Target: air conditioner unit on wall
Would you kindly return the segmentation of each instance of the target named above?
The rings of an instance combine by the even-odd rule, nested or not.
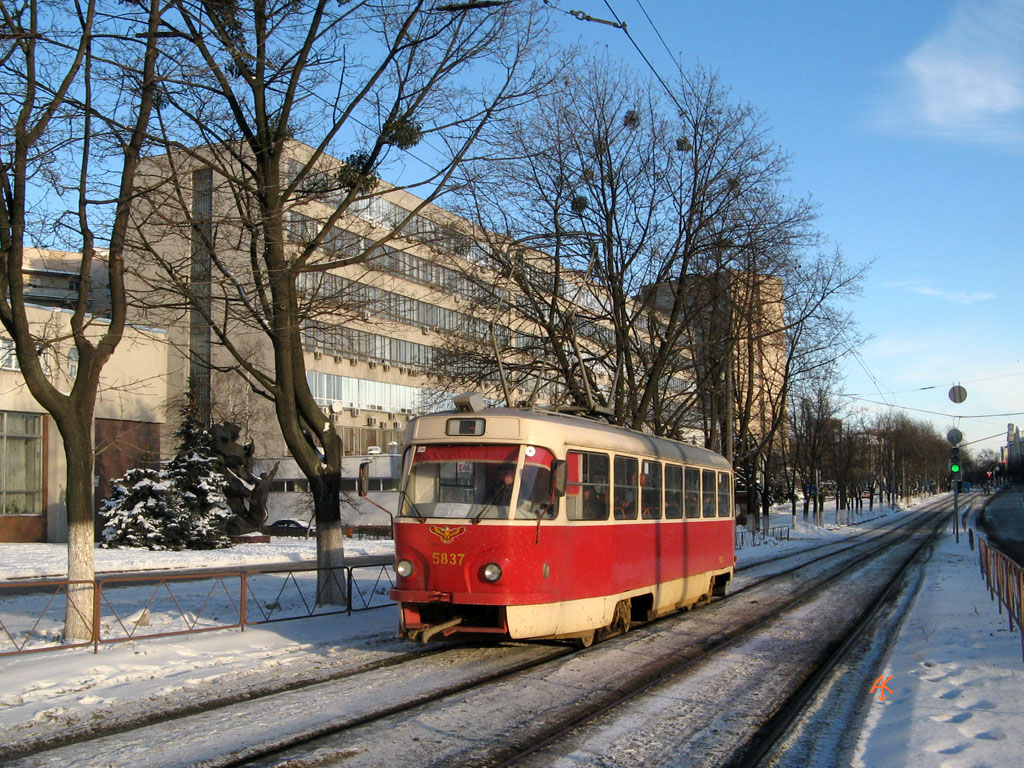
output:
[[[318,351],[313,351],[313,356],[315,360],[318,360],[322,358],[322,352]]]
[[[353,407],[349,409],[349,411],[351,416],[355,417],[359,415],[359,409],[354,407]]]
[[[376,427],[377,425],[377,419],[374,417],[367,417],[366,423],[368,427]]]

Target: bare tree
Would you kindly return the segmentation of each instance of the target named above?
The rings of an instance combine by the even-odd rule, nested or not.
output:
[[[587,409],[597,406],[611,413],[617,423],[675,436],[690,435],[701,426],[698,405],[707,381],[721,374],[727,356],[715,354],[733,333],[718,323],[727,315],[714,309],[736,243],[753,248],[752,234],[764,241],[770,234],[747,226],[756,199],[768,216],[769,183],[776,181],[785,161],[766,139],[751,109],[729,105],[715,78],[703,72],[684,76],[667,117],[664,95],[625,68],[600,59],[576,65],[570,79],[536,108],[508,120],[488,161],[475,166],[467,182],[476,194],[464,213],[497,234],[491,250],[498,273],[506,278],[486,304],[501,311],[494,318],[497,325],[514,325],[503,360],[515,384],[543,381],[550,399]],[[807,207],[773,198],[776,229],[797,240],[808,219]],[[486,374],[490,350],[483,344],[470,369],[478,379]]]
[[[135,176],[144,147],[156,88],[157,35],[161,5],[143,0],[114,3],[86,0],[59,3],[30,1],[0,4],[0,133],[3,137],[0,176],[4,198],[0,210],[0,322],[14,341],[20,370],[32,395],[51,414],[62,436],[67,465],[68,577],[75,582],[93,579],[93,416],[101,372],[121,340],[126,320],[123,249],[132,205]],[[68,326],[60,330],[34,323],[25,293],[24,275],[26,248],[57,239],[80,252],[77,294]],[[63,391],[50,379],[45,361],[55,346],[70,337],[78,353],[78,369],[69,393]],[[78,586],[71,588],[65,632],[68,638],[91,638],[92,591]],[[109,291],[109,318],[97,324],[88,312],[95,269],[105,266]]]
[[[507,121],[488,160],[474,165],[466,183],[474,194],[462,212],[494,235],[490,250],[497,275],[481,304],[498,331],[474,345],[452,340],[448,368],[455,383],[495,387],[497,382],[529,403],[542,387],[549,402],[605,411],[617,423],[675,437],[699,440],[733,458],[752,479],[784,428],[789,381],[820,364],[826,345],[840,355],[850,342],[836,343],[847,321],[834,305],[855,289],[861,272],[846,268],[838,254],[817,256],[812,206],[781,194],[788,160],[770,140],[753,108],[731,104],[716,77],[706,72],[682,73],[671,100],[624,68],[600,59],[574,65],[573,74],[543,102]]]
[[[231,356],[222,366],[247,379],[254,391],[272,403],[287,448],[308,480],[315,507],[321,603],[338,603],[345,597],[327,571],[343,565],[343,543],[339,509],[342,448],[340,437],[323,415],[306,379],[304,335],[310,321],[340,322],[359,313],[376,314],[373,295],[343,276],[343,271],[379,257],[390,243],[406,237],[444,250],[467,248],[470,241],[451,227],[422,215],[430,203],[453,188],[453,173],[488,126],[528,102],[548,76],[538,60],[547,17],[531,5],[508,4],[477,11],[469,5],[441,9],[424,2],[351,2],[308,0],[276,4],[238,0],[176,0],[163,32],[176,45],[174,80],[163,92],[159,111],[167,154],[152,165],[150,181],[166,180],[138,227],[145,268],[138,273],[150,289],[150,307],[175,294],[185,300],[178,308],[208,330],[212,342]],[[197,183],[213,197],[206,209],[194,206]],[[167,248],[168,231],[176,226],[187,247]],[[407,190],[418,197],[405,207],[392,204]],[[214,356],[192,346],[204,365],[217,366]],[[194,269],[204,258],[209,266],[204,276]],[[410,153],[413,148],[430,156],[426,161]],[[380,180],[391,172],[397,187]],[[272,355],[261,358],[268,341]]]
[[[879,415],[874,419],[873,428],[875,443],[873,470],[877,477],[883,478],[890,504],[895,504],[898,499],[906,498],[923,489],[937,487],[939,479],[948,477],[949,444],[929,422],[913,419],[903,413],[894,410]]]

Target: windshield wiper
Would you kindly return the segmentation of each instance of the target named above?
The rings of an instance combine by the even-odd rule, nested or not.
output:
[[[483,515],[491,509],[496,508],[496,504],[492,501],[485,503],[481,508],[480,511],[471,517],[470,516],[470,520],[475,523],[479,522]]]
[[[401,495],[402,496],[400,509],[403,509],[407,505],[417,519],[421,520],[425,520],[427,517],[420,512],[416,504],[409,499],[407,492],[403,491]]]

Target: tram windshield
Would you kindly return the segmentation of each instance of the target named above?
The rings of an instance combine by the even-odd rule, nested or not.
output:
[[[409,472],[405,485],[400,514],[406,517],[478,519],[508,519],[514,512],[515,519],[553,518],[555,513],[551,476],[552,454],[548,450],[531,446],[432,446],[415,446]]]

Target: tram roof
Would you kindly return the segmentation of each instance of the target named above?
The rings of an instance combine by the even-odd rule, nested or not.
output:
[[[689,464],[698,464],[731,470],[731,465],[723,456],[711,450],[665,438],[654,436],[619,426],[599,422],[583,416],[542,411],[531,411],[501,408],[487,408],[473,412],[448,411],[422,415],[416,419],[463,417],[461,418],[515,417],[524,425],[518,442],[550,443],[551,435],[542,440],[537,433],[545,427],[558,426],[557,440],[569,448],[593,449],[614,452],[626,452],[657,457],[663,460]]]

